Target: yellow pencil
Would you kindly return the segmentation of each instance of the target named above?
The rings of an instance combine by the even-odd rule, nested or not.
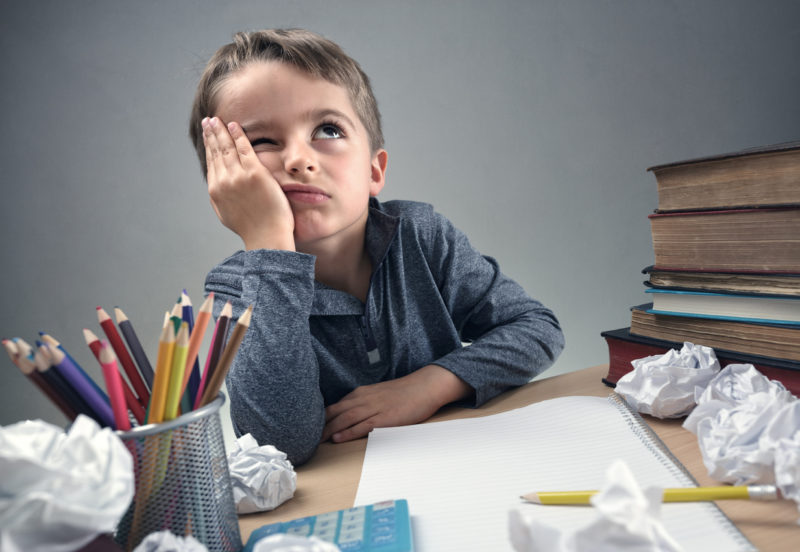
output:
[[[163,417],[164,421],[173,419],[177,416],[182,390],[186,361],[189,345],[189,331],[187,322],[182,322],[176,338],[172,359],[170,366],[169,384],[165,404],[165,408]]]
[[[774,500],[780,498],[777,488],[773,485],[756,485],[752,486],[721,486],[678,488],[664,488],[662,502],[686,502],[711,501],[733,499],[768,500]],[[568,505],[589,504],[591,496],[599,491],[567,491],[565,492],[537,492],[523,495],[522,498],[532,503],[548,505]]]
[[[172,325],[168,323],[163,326],[159,341],[159,345],[157,363],[150,403],[148,408],[147,423],[158,423],[163,421],[167,393],[169,386],[170,367],[172,360],[175,343],[175,336]]]

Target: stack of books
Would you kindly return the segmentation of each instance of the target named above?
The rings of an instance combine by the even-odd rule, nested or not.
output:
[[[629,328],[601,332],[609,347],[609,372],[604,381],[611,386],[632,368],[630,360],[663,353],[672,348],[680,349],[685,341],[714,348],[720,364],[751,363],[769,378],[781,381],[794,394],[800,396],[800,141],[650,167],[658,186],[658,208],[650,217],[655,263],[644,269],[646,291],[652,302],[633,307]]]

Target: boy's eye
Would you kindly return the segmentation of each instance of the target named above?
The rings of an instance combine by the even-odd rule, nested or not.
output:
[[[336,125],[327,123],[318,127],[315,131],[313,135],[313,139],[335,139],[344,137],[342,130]]]
[[[275,145],[277,144],[275,140],[268,138],[257,138],[250,141],[252,147],[255,148],[256,146],[263,145]]]

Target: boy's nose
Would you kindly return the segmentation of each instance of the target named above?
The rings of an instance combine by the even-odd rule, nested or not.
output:
[[[308,173],[314,173],[318,169],[316,160],[309,147],[297,145],[288,147],[284,150],[284,167],[287,173],[294,175],[298,175]]]

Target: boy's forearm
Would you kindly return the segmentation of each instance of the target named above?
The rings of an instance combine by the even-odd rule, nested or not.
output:
[[[319,385],[319,371],[308,328],[308,319],[313,297],[313,258],[301,254],[261,250],[238,254],[241,264],[212,272],[206,280],[207,291],[214,291],[216,303],[233,302],[236,316],[249,304],[255,305],[251,323],[227,379],[228,392],[231,400],[231,417],[238,434],[251,433],[261,445],[271,444],[286,453],[295,465],[305,462],[315,451],[324,423],[324,408]]]
[[[421,389],[428,393],[436,408],[437,409],[448,404],[464,399],[472,395],[474,391],[472,387],[459,377],[449,370],[441,366],[434,364],[430,364],[419,369],[406,377],[408,377],[420,379]]]

